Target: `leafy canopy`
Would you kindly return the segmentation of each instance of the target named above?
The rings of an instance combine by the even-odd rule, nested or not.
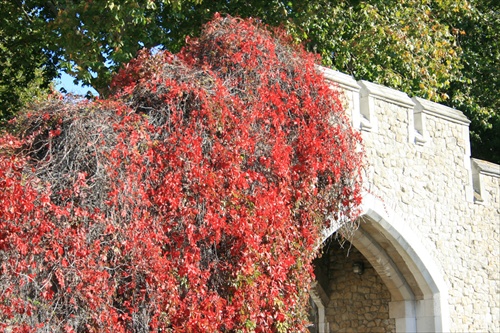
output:
[[[46,97],[50,90],[50,85],[57,73],[57,58],[45,51],[50,43],[49,36],[44,33],[46,24],[44,20],[36,15],[34,11],[15,1],[5,0],[0,0],[0,126],[3,120],[13,117],[22,106],[37,99]]]
[[[500,4],[493,0],[409,0],[393,2],[388,0],[366,1],[353,0],[345,1],[315,0],[308,1],[252,0],[211,1],[195,0],[149,0],[145,1],[105,0],[82,1],[55,0],[49,1],[27,0],[14,4],[8,0],[0,0],[0,14],[6,35],[0,41],[0,46],[7,50],[0,62],[3,73],[0,84],[0,102],[4,105],[1,117],[11,117],[25,100],[18,96],[34,78],[32,74],[41,69],[45,78],[55,77],[54,65],[72,75],[78,80],[97,89],[101,97],[108,97],[111,78],[123,64],[132,59],[140,49],[160,46],[175,53],[184,45],[186,36],[199,35],[202,24],[211,20],[215,12],[243,17],[257,17],[266,24],[284,27],[298,43],[304,43],[308,50],[321,54],[324,65],[352,75],[357,79],[369,80],[401,90],[411,95],[430,99],[464,111],[471,120],[472,150],[474,156],[500,163],[500,156],[498,99],[498,69],[500,65],[500,47],[497,39],[500,34]]]
[[[290,46],[281,32],[270,32],[255,21],[217,17],[203,28],[200,38],[190,39],[178,54],[143,51],[113,79],[113,98],[83,103],[54,99],[25,111],[13,125],[11,133],[0,137],[0,326],[1,330],[68,332],[297,332],[305,330],[309,284],[312,278],[311,261],[316,255],[321,229],[333,222],[351,226],[357,216],[360,196],[362,157],[359,134],[350,127],[338,97],[316,69],[315,56]]]

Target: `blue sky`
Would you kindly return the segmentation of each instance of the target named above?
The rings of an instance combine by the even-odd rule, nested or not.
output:
[[[61,88],[65,88],[68,93],[71,93],[77,95],[81,95],[85,96],[88,90],[89,91],[90,90],[94,96],[98,96],[98,95],[97,91],[90,87],[83,87],[80,85],[75,85],[73,82],[74,78],[69,75],[65,73],[61,73],[61,78],[57,80],[56,81],[56,90],[60,90]]]

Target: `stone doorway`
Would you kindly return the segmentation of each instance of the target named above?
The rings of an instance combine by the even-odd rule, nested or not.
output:
[[[448,292],[443,278],[433,259],[401,218],[386,209],[385,205],[368,194],[363,200],[363,212],[359,227],[346,242],[341,246],[335,238],[338,229],[334,226],[323,231],[323,256],[315,262],[316,282],[311,289],[310,295],[318,309],[318,332],[393,332],[397,333],[442,332],[449,332],[449,316],[447,300]],[[358,274],[361,266],[363,274]]]
[[[389,304],[391,300],[391,294],[378,274],[361,252],[347,241],[339,243],[335,233],[325,242],[322,257],[317,259],[314,263],[317,282],[320,288],[327,296],[327,303],[324,307],[325,320],[328,324],[329,332],[373,332],[396,333],[395,320],[389,317]],[[318,332],[313,330],[310,332]]]

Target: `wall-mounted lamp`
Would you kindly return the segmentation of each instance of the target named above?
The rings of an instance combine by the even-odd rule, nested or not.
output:
[[[353,272],[356,274],[362,275],[364,271],[364,267],[363,262],[354,262],[353,267]]]

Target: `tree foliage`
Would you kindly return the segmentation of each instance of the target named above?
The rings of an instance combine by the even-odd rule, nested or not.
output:
[[[46,95],[50,90],[50,85],[56,74],[56,59],[44,51],[49,43],[48,36],[43,33],[46,23],[27,8],[14,1],[0,0],[0,103],[0,125],[2,120],[10,118],[24,105]]]
[[[500,100],[499,96],[500,86],[500,3],[496,1],[474,1],[473,5],[466,15],[458,17],[449,17],[450,25],[458,27],[462,32],[459,36],[458,41],[462,51],[462,55],[460,59],[462,67],[460,80],[452,82],[448,90],[450,97],[450,105],[464,112],[471,121],[470,130],[471,128],[472,149],[473,155],[500,164],[500,112]]]
[[[477,0],[461,1],[449,0],[361,1],[357,0],[345,1],[316,0],[310,1],[236,1],[204,2],[198,6],[186,8],[181,14],[169,15],[164,13],[167,22],[174,22],[172,32],[177,34],[172,40],[183,41],[183,35],[197,33],[195,22],[208,20],[212,12],[230,13],[244,17],[255,16],[272,25],[283,25],[294,37],[296,41],[304,43],[309,50],[321,54],[324,65],[352,75],[356,78],[376,82],[405,92],[412,96],[419,96],[462,110],[471,120],[472,156],[500,163],[500,140],[497,134],[500,130],[498,71],[500,67],[500,47],[499,43],[500,27],[500,10],[498,2]],[[168,47],[177,47],[167,41],[163,43]]]
[[[283,332],[304,330],[308,288],[311,281],[311,260],[315,257],[321,228],[331,222],[346,224],[357,218],[360,193],[362,157],[359,134],[350,128],[338,98],[315,68],[315,57],[286,44],[286,38],[279,32],[272,33],[250,20],[217,17],[204,28],[199,38],[189,40],[179,54],[143,51],[120,71],[112,83],[114,95],[110,100],[76,103],[55,98],[25,112],[13,125],[11,132],[0,137],[0,328],[17,332],[40,331],[63,332]]]
[[[26,0],[17,6],[20,20],[10,20],[10,11],[0,10],[0,17],[6,16],[5,26],[11,27],[12,36],[23,35],[37,22],[36,42],[28,47],[38,49],[28,53],[52,59],[61,68],[86,84],[91,85],[103,96],[108,96],[110,79],[121,65],[132,59],[141,48],[150,48],[158,45],[175,53],[184,45],[186,37],[200,34],[202,24],[209,21],[216,12],[241,17],[257,17],[267,24],[284,27],[296,41],[322,56],[324,65],[352,75],[357,79],[369,80],[401,90],[411,95],[430,99],[463,110],[472,121],[473,155],[500,163],[498,139],[495,133],[498,129],[497,70],[500,66],[498,38],[500,12],[497,1],[473,0],[408,0],[395,2],[387,0],[367,1],[352,0],[346,1],[314,0],[310,1],[254,0],[250,1],[156,0],[141,1],[107,0],[81,1],[53,0],[49,2],[37,0]],[[41,66],[39,61],[32,63],[31,69]],[[11,2],[2,0],[3,6]]]

